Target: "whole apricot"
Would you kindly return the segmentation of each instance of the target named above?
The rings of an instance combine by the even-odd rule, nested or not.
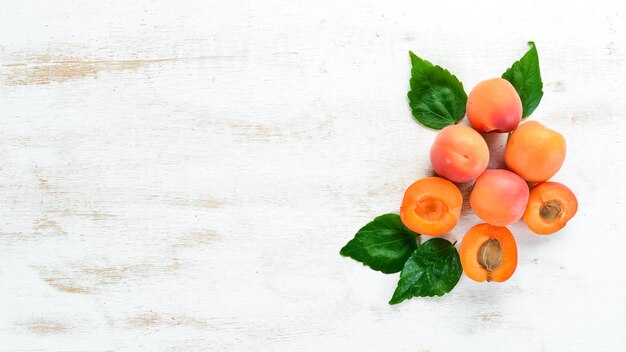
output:
[[[500,226],[505,226],[513,223],[519,220],[524,213],[529,196],[529,188],[526,182],[520,177],[511,171],[500,169],[489,169],[479,176],[475,183],[470,196],[470,204],[476,215],[484,221],[490,224]]]
[[[460,215],[463,200],[460,190],[451,182],[445,179],[438,177],[427,177],[414,182],[405,192],[400,211],[400,216],[403,223],[406,227],[417,233],[430,236],[437,236],[450,232],[456,225]]]
[[[542,182],[546,181],[555,175],[561,167],[565,159],[566,153],[566,143],[564,137],[557,132],[548,128],[536,121],[529,121],[520,125],[510,134],[505,150],[505,162],[509,169],[513,171],[529,182]]]
[[[430,150],[430,159],[433,167],[437,174],[457,183],[464,183],[469,182],[477,178],[487,167],[489,160],[489,149],[483,137],[473,129],[464,125],[450,125],[441,130],[438,134]]]
[[[538,234],[547,235],[556,232],[565,226],[568,221],[576,214],[578,206],[577,198],[571,190],[563,184],[556,182],[545,182],[534,187],[530,192],[529,200],[523,218],[530,230]]]
[[[523,111],[521,100],[517,92],[511,83],[504,79],[500,78],[494,78],[479,83],[473,88],[468,97],[466,111],[469,120],[473,128],[482,133],[497,132],[508,132],[513,130],[517,127],[521,120]]]
[[[471,228],[464,236],[460,248],[460,254],[461,264],[466,275],[471,279],[480,282],[488,281],[502,282],[507,280],[514,274],[517,264],[517,248],[515,240],[512,234],[506,227],[487,224],[480,224]]]

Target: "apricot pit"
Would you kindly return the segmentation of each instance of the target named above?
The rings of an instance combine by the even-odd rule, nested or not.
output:
[[[486,269],[491,272],[497,269],[501,265],[502,261],[502,250],[500,244],[498,240],[493,238],[483,244],[480,248],[478,252],[478,263]]]
[[[559,202],[555,200],[550,200],[541,206],[540,211],[540,217],[546,221],[554,221],[558,216],[561,212],[562,207],[560,202]]]

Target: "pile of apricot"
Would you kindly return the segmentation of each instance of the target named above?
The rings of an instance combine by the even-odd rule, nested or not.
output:
[[[461,264],[467,276],[476,281],[505,281],[511,277],[517,267],[517,248],[514,236],[506,227],[523,218],[529,229],[540,235],[548,235],[560,231],[577,212],[577,199],[571,190],[561,183],[549,181],[560,169],[566,156],[566,142],[562,135],[535,121],[522,122],[522,103],[514,87],[506,79],[496,78],[480,82],[468,95],[466,113],[471,127],[457,124],[446,127],[439,132],[430,151],[430,158],[433,169],[441,177],[426,177],[415,182],[406,190],[400,211],[402,222],[410,229],[423,235],[438,236],[448,233],[454,229],[460,217],[463,198],[459,189],[455,184],[474,182],[469,201],[472,210],[484,223],[472,227],[465,235],[460,246]],[[488,146],[482,134],[509,133],[508,140],[505,147],[504,160],[508,169],[487,169],[490,157]]]

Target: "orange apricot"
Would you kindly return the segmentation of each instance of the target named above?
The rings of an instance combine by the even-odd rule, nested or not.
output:
[[[520,125],[510,134],[505,150],[505,160],[507,167],[529,182],[542,182],[546,181],[555,175],[561,167],[564,161],[566,154],[566,143],[564,137],[556,131],[547,128],[537,121],[529,121]]]
[[[431,236],[437,236],[450,232],[456,225],[460,215],[462,203],[462,195],[458,188],[451,182],[445,179],[438,177],[426,177],[415,182],[406,189],[400,210],[400,216],[403,223],[408,228],[420,234]]]
[[[522,117],[522,105],[521,100],[517,92],[511,83],[504,79],[500,78],[494,78],[479,83],[473,88],[468,97],[466,110],[468,118],[473,128],[482,133],[497,132],[508,132],[514,130],[520,122]]]
[[[460,257],[462,266],[465,273],[470,279],[480,282],[488,281],[502,282],[507,280],[514,274],[517,264],[517,248],[515,240],[512,234],[506,227],[487,224],[480,224],[471,228],[464,236],[460,248]]]
[[[524,213],[529,195],[529,188],[526,182],[520,177],[511,171],[500,169],[489,169],[479,176],[475,183],[470,196],[470,204],[476,215],[484,221],[490,224],[500,226],[505,226],[513,223],[519,220]]]
[[[565,226],[568,221],[576,214],[578,206],[577,198],[571,190],[564,185],[557,182],[545,182],[536,186],[531,190],[528,202],[523,218],[529,228],[537,234],[546,235],[556,232]]]
[[[439,132],[430,150],[430,157],[432,165],[437,174],[457,183],[464,183],[469,182],[477,178],[487,167],[489,160],[489,149],[483,137],[473,129],[464,125],[452,125],[446,127]]]

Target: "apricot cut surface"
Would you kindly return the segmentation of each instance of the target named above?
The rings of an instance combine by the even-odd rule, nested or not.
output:
[[[439,175],[457,183],[464,183],[469,182],[477,178],[487,167],[489,160],[489,150],[487,144],[481,135],[473,129],[464,125],[452,125],[446,127],[439,132],[430,150],[430,157],[431,163],[434,169]]]
[[[489,281],[502,282],[507,280],[514,274],[517,264],[517,248],[515,240],[511,232],[505,227],[486,224],[480,224],[471,228],[465,235],[461,243],[460,250],[461,264],[466,275],[473,280],[480,282]]]
[[[522,124],[514,131],[510,134],[505,150],[505,162],[509,169],[513,171],[529,182],[545,182],[555,175],[561,167],[565,159],[566,153],[566,143],[564,137],[557,132],[548,128],[536,121],[529,121]]]
[[[576,214],[578,207],[578,202],[576,197],[570,189],[561,183],[555,182],[544,182],[534,187],[530,192],[529,200],[523,218],[530,230],[538,234],[546,235],[554,233],[563,228],[572,217]]]
[[[458,188],[451,182],[445,179],[438,177],[428,177],[416,181],[406,189],[400,210],[400,216],[403,223],[406,227],[417,233],[432,236],[438,236],[449,232],[456,226],[460,214],[462,203],[462,195]]]
[[[473,210],[479,218],[488,223],[493,225],[504,226],[511,224],[517,221],[521,218],[525,211],[529,195],[529,189],[527,183],[517,175],[510,171],[501,169],[491,169],[486,171],[476,180],[470,196],[470,204]]]
[[[523,110],[521,100],[517,92],[511,83],[504,79],[500,78],[494,78],[479,83],[473,88],[468,97],[466,113],[473,128],[482,133],[497,132],[509,132],[515,129],[521,121]]]

